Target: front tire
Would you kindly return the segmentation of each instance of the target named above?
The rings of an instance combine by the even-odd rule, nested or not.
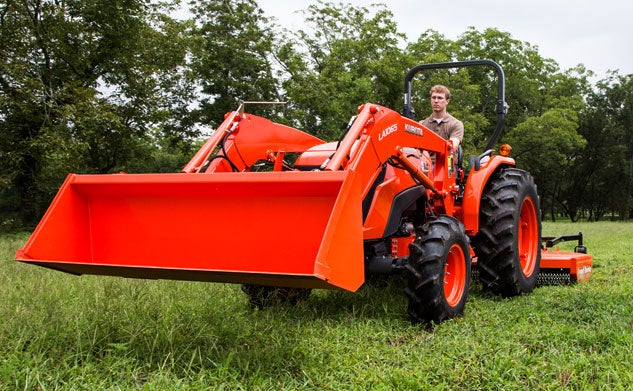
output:
[[[494,173],[485,188],[480,207],[480,229],[473,241],[474,248],[478,258],[477,265],[480,279],[484,287],[504,297],[515,296],[531,292],[536,284],[540,268],[540,249],[541,225],[539,200],[536,187],[532,177],[525,171],[514,168],[506,168]]]
[[[465,233],[463,224],[454,218],[447,216],[439,216],[424,224],[421,234],[410,246],[410,252],[409,261],[405,267],[407,271],[407,285],[405,289],[405,295],[409,298],[408,313],[414,323],[440,322],[463,314],[468,294],[471,275],[471,260],[468,243],[468,238]]]

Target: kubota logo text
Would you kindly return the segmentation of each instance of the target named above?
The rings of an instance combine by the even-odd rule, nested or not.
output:
[[[386,137],[391,134],[397,131],[398,127],[397,123],[392,125],[386,128],[380,133],[378,135],[378,140],[381,141]]]
[[[419,136],[423,136],[423,132],[422,128],[408,124],[405,124],[405,132],[413,134]]]

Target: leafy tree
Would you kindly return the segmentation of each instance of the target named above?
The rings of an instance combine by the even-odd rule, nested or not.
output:
[[[622,220],[632,216],[633,162],[633,75],[623,76],[614,71],[597,83],[597,89],[588,95],[588,109],[580,131],[589,142],[582,159],[578,161],[577,171],[581,173],[587,184],[587,190],[583,207],[589,211],[591,219],[599,220],[607,213],[617,213]]]
[[[554,220],[557,207],[562,207],[569,215],[571,210],[566,198],[561,198],[561,194],[565,191],[568,184],[569,171],[586,143],[585,139],[578,134],[578,114],[570,109],[550,109],[538,117],[529,118],[508,132],[506,139],[513,145],[515,158],[518,165],[532,174],[537,182],[542,201],[542,210],[548,210]]]
[[[493,28],[479,31],[471,27],[454,41],[431,29],[407,44],[387,6],[356,7],[319,0],[304,11],[305,27],[295,32],[283,31],[265,16],[255,0],[189,1],[191,18],[180,22],[169,16],[179,1],[33,0],[19,0],[0,3],[0,222],[34,223],[44,210],[67,172],[171,172],[184,164],[193,151],[193,140],[204,126],[216,127],[226,112],[236,109],[241,101],[288,101],[287,106],[250,106],[248,110],[330,140],[339,137],[342,127],[362,103],[375,102],[397,110],[401,108],[404,73],[417,64],[489,58],[501,64],[506,74],[506,99],[510,107],[501,141],[512,143],[518,164],[532,172],[541,190],[543,208],[553,217],[562,212],[574,220],[587,214],[590,219],[600,219],[610,213],[627,219],[633,212],[633,78],[613,72],[594,86],[589,80],[595,76],[581,65],[561,73],[555,61],[542,57],[536,47]],[[432,84],[446,84],[452,91],[451,113],[465,122],[465,154],[479,154],[496,124],[496,78],[489,68],[425,72],[414,79],[413,103],[420,120],[429,113],[428,91]]]
[[[398,45],[403,37],[398,31],[391,12],[383,5],[374,5],[371,11],[366,8],[319,1],[305,11],[306,29],[299,30],[277,46],[276,56],[282,67],[280,76],[285,97],[290,103],[286,117],[289,123],[308,130],[320,137],[331,139],[338,137],[342,126],[356,112],[359,105],[369,101],[394,108],[401,105],[402,83],[406,69],[405,59]]]
[[[2,214],[28,224],[34,223],[43,212],[66,172],[109,172],[123,170],[132,162],[147,159],[147,136],[152,129],[160,128],[176,140],[192,135],[192,129],[185,116],[177,123],[164,120],[169,111],[186,107],[193,91],[179,76],[186,51],[181,25],[160,11],[170,4],[163,3],[160,8],[145,1],[72,0],[63,2],[44,0],[4,2],[0,7],[0,128],[3,136],[0,143],[2,198],[12,200],[2,205]]]
[[[193,73],[199,80],[201,96],[197,113],[199,122],[215,127],[222,122],[224,114],[237,109],[241,101],[278,101],[277,81],[274,77],[271,63],[273,43],[273,33],[268,18],[263,16],[263,12],[254,0],[220,0],[218,1],[191,1],[191,11],[194,15],[195,25],[192,29],[192,34],[195,38],[193,49],[191,66]],[[271,113],[269,107],[265,108],[254,106],[255,114]]]
[[[557,71],[558,67],[553,60],[543,58],[538,52],[537,48],[527,43],[513,38],[509,33],[490,28],[480,32],[471,27],[459,37],[455,43],[458,48],[455,58],[461,60],[487,58],[498,62],[504,70],[506,82],[506,101],[509,106],[509,110],[505,120],[505,129],[511,129],[529,117],[542,115],[547,109],[544,104],[547,93],[545,88],[551,75]],[[496,123],[494,107],[496,103],[496,87],[497,83],[494,74],[483,69],[473,69],[469,71],[471,75],[471,83],[480,85],[480,113],[485,116],[492,125]]]

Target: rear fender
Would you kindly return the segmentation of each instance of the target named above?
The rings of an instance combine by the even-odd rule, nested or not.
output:
[[[462,206],[463,218],[463,222],[465,226],[466,233],[470,236],[474,236],[479,230],[479,213],[481,200],[484,189],[489,179],[494,172],[503,167],[512,166],[516,165],[514,159],[500,156],[491,156],[489,160],[481,165],[480,170],[471,169],[465,186],[464,195]]]

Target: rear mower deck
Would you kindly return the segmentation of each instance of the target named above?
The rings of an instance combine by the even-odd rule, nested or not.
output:
[[[542,242],[540,266],[540,270],[537,280],[537,286],[565,285],[584,282],[588,281],[592,277],[593,265],[592,256],[586,253],[586,248],[582,243],[582,232],[577,233],[579,234],[556,237],[543,237]],[[551,249],[559,243],[568,241],[577,241],[578,243],[575,247],[574,252],[568,251],[561,251],[559,248]],[[478,272],[476,267],[477,261],[477,257],[473,258],[472,279],[478,281]]]
[[[593,267],[592,257],[586,253],[586,248],[582,242],[582,233],[580,232],[576,235],[572,235],[556,237],[542,237],[543,245],[541,253],[541,270],[538,278],[537,285],[561,285],[579,282],[586,282],[591,278]],[[574,252],[562,251],[558,249],[551,250],[556,244],[573,240],[578,241]]]

